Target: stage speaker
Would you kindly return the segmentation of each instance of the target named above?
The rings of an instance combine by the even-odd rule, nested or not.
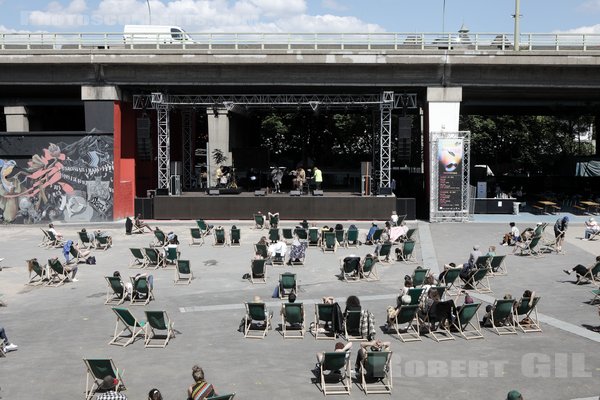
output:
[[[156,191],[156,196],[167,196],[169,195],[168,190],[168,188],[157,188]]]
[[[384,196],[389,196],[393,195],[392,188],[390,187],[380,187],[379,190],[379,195]]]
[[[293,190],[291,191],[290,192],[290,196],[300,196],[301,194],[301,192],[297,190]]]
[[[399,123],[398,128],[398,138],[401,139],[409,139],[411,138],[412,124],[412,117],[399,117],[398,120]]]
[[[266,194],[267,193],[263,190],[255,190],[254,193],[255,196],[265,196]]]
[[[171,176],[170,195],[173,196],[180,196],[181,194],[181,176],[179,175],[173,175]]]
[[[323,191],[321,190],[314,190],[313,192],[313,196],[323,196]]]
[[[369,162],[361,162],[361,175],[364,176],[370,176],[371,174],[371,163]]]
[[[210,189],[209,191],[209,195],[217,195],[217,197],[220,193],[221,192],[217,189]]]

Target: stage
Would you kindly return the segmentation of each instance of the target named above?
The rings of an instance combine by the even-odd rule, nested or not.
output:
[[[322,196],[305,195],[292,197],[290,193],[270,194],[263,196],[255,196],[254,192],[243,192],[239,194],[230,194],[210,195],[203,192],[185,192],[180,196],[156,196],[152,198],[136,198],[136,213],[142,213],[144,218],[163,219],[215,219],[230,220],[251,219],[253,215],[260,211],[265,214],[269,212],[279,212],[281,219],[336,220],[388,220],[393,210],[397,210],[399,214],[414,214],[414,199],[398,199],[394,196],[362,196],[356,193],[344,192],[329,192],[325,191]],[[398,205],[403,206],[410,203],[410,212],[398,209]]]

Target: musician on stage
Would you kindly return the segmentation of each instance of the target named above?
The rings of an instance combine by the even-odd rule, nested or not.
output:
[[[316,191],[317,190],[321,190],[321,186],[323,181],[322,175],[322,171],[316,166],[314,166],[313,169],[313,177]]]
[[[303,185],[306,180],[306,174],[304,169],[300,166],[296,169],[295,173],[296,172],[294,180],[294,186],[296,190],[302,190]]]

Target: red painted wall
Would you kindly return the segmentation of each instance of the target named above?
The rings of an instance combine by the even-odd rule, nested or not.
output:
[[[114,207],[113,217],[115,220],[134,215],[135,181],[135,114],[130,103],[115,101],[114,104]]]

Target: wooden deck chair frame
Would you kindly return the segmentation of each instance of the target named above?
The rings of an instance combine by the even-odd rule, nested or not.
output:
[[[284,339],[291,338],[303,339],[306,331],[305,318],[305,313],[303,303],[282,303],[282,332]],[[288,322],[292,326],[288,327]]]
[[[469,304],[464,304],[460,310],[458,311],[456,320],[452,323],[452,327],[457,331],[460,336],[467,340],[476,339],[484,339],[479,321],[478,315],[478,311],[482,303],[471,303]]]
[[[456,283],[459,278],[462,267],[454,267],[456,268],[451,268],[447,270],[441,282],[446,288],[446,293],[456,298],[460,295],[461,289],[456,286]]]
[[[57,287],[62,285],[70,281],[69,272],[64,264],[57,258],[53,258],[48,260],[48,265],[50,269],[50,279],[47,286]]]
[[[425,328],[426,333],[430,335],[437,343],[444,341],[455,340],[454,335],[450,332],[451,316],[448,320],[448,326],[443,326],[440,321],[432,321],[429,312],[420,321],[421,328]],[[437,323],[437,329],[433,330],[431,327],[431,323]],[[439,302],[442,303],[447,303],[445,302]]]
[[[32,263],[32,269],[29,273],[29,282],[25,285],[31,286],[44,285],[48,285],[50,281],[50,278],[47,265],[41,266],[36,258],[29,260],[25,260],[29,263]]]
[[[519,248],[520,252],[519,255],[521,256],[530,255],[535,258],[539,258],[543,257],[542,250],[543,252],[543,247],[541,243],[542,236],[534,236],[529,240],[525,242],[517,242],[515,246]]]
[[[413,272],[412,276],[413,284],[414,287],[421,286],[423,286],[425,279],[431,270],[428,268],[417,267]]]
[[[212,226],[210,226],[202,219],[197,219],[196,222],[202,236],[207,236],[209,235],[212,228]]]
[[[346,232],[344,244],[346,248],[355,247],[353,248],[358,248],[360,242],[359,241],[359,230],[357,229],[348,229]]]
[[[73,264],[78,264],[81,262],[86,262],[87,260],[91,255],[91,254],[86,255],[88,256],[84,256],[80,249],[75,248],[74,244],[69,248],[69,253],[72,257],[72,258],[68,263],[68,264],[75,263]]]
[[[146,267],[150,267],[154,269],[158,269],[159,268],[164,267],[165,260],[160,251],[155,248],[148,247],[143,249],[144,250],[144,254],[146,258]]]
[[[295,294],[298,290],[297,283],[297,277],[295,273],[286,272],[279,275],[279,298],[281,299],[288,298],[290,293],[294,292]]]
[[[576,281],[576,285],[580,285],[586,283],[591,283],[597,286],[600,286],[600,279],[598,276],[600,273],[600,262],[596,262],[593,266],[589,267],[584,275],[580,276],[578,280]]]
[[[344,319],[344,334],[347,341],[365,341],[368,339],[362,335],[361,330],[362,315],[363,313],[362,309],[358,308],[353,310],[347,310],[346,315]]]
[[[147,348],[164,348],[169,344],[170,339],[175,338],[174,324],[169,317],[166,311],[145,311],[146,321],[144,332],[144,346]]]
[[[502,255],[498,256],[493,256],[491,260],[490,259],[491,276],[504,276],[508,274],[507,264],[506,259],[506,255]]]
[[[265,221],[266,223],[265,216],[262,214],[254,214],[253,217],[255,225],[255,229],[259,229],[261,230],[265,228]]]
[[[149,245],[149,247],[163,247],[165,246],[167,242],[167,238],[164,232],[160,230],[153,230],[154,240]]]
[[[309,228],[307,237],[308,239],[308,247],[319,247],[320,245],[320,233],[318,228]]]
[[[323,359],[320,365],[320,379],[321,389],[324,395],[335,394],[350,394],[352,381],[351,379],[350,364],[350,352],[325,352],[323,355]],[[333,378],[336,378],[337,382],[336,383],[332,383]],[[332,371],[328,374],[325,374],[325,371]],[[340,387],[339,383],[343,384]]]
[[[109,247],[110,249],[111,245],[108,237],[101,236],[97,236],[99,237],[96,237],[96,244],[95,248],[101,250],[106,251]]]
[[[213,231],[213,247],[225,247],[227,244],[227,239],[224,228],[214,228]]]
[[[79,231],[78,233],[79,239],[79,244],[81,248],[85,249],[89,249],[96,248],[96,246],[89,238],[86,232]]]
[[[504,300],[496,299],[491,311],[491,316],[490,320],[492,325],[492,330],[499,335],[517,334],[515,322],[513,316],[513,311],[515,300],[513,299],[508,299]],[[502,325],[496,325],[499,319],[506,320],[507,323]]]
[[[250,274],[250,280],[252,284],[259,283],[266,284],[267,276],[266,259],[251,259]],[[262,278],[260,275],[262,270]]]
[[[392,256],[392,243],[390,242],[386,242],[381,244],[381,246],[379,250],[379,254],[377,254],[377,258],[380,263],[393,264],[394,264],[394,259]]]
[[[122,391],[126,390],[125,384],[122,376],[124,371],[116,368],[112,359],[83,359],[84,363],[86,366],[86,376],[85,399],[88,400],[92,400],[104,378],[109,375],[115,377],[119,382],[117,389],[118,391]]]
[[[362,261],[362,267],[359,271],[359,279],[369,281],[378,281],[379,279],[377,268],[378,260],[374,257],[369,257],[365,256],[365,257]]]
[[[329,321],[333,325],[333,310],[336,304],[315,303],[315,316],[314,329],[313,333],[316,340],[336,340],[336,333],[332,331],[328,335],[328,331],[325,329]],[[325,322],[321,325],[321,321]]]
[[[148,280],[146,276],[141,276],[136,281],[135,277],[130,277],[131,283],[133,287],[133,293],[131,297],[130,304],[133,305],[146,305],[152,300],[154,300],[153,289],[150,288]],[[140,294],[144,294],[146,296],[141,298]]]
[[[142,248],[129,248],[132,258],[129,264],[129,268],[144,268],[148,265],[148,261],[144,252]]]
[[[360,375],[360,386],[366,395],[371,394],[387,394],[392,392],[393,386],[393,379],[391,359],[393,353],[390,351],[368,351],[366,359],[361,360],[359,373]]]
[[[138,320],[129,310],[125,308],[113,307],[112,310],[116,314],[117,318],[113,337],[108,344],[125,347],[133,343],[138,337],[143,338],[145,330],[145,326],[146,322],[142,320]],[[121,330],[119,331],[120,326]]]
[[[51,240],[47,230],[40,228],[43,233],[43,237],[41,242],[38,245],[38,247],[47,248],[51,247]]]
[[[595,296],[590,300],[590,304],[593,305],[597,302],[600,302],[600,289],[595,289],[590,292]]]
[[[120,305],[124,302],[128,295],[126,290],[121,281],[120,277],[109,276],[105,276],[107,283],[107,292],[106,296],[105,305]]]
[[[323,239],[321,243],[322,247],[321,247],[323,252],[331,252],[335,253],[337,251],[338,243],[335,234],[335,232],[325,232],[323,236]]]
[[[534,297],[531,305],[529,305],[530,299],[526,298],[521,299],[521,303],[513,310],[514,314],[513,318],[518,328],[524,333],[538,332],[542,332],[542,330],[539,321],[537,310],[537,304],[539,303],[540,297]],[[526,317],[529,323],[523,323]]]
[[[61,247],[65,244],[64,240],[60,239],[57,238],[52,231],[46,230],[48,231],[43,230],[46,235],[47,235],[49,240],[48,243],[47,247],[52,247],[56,248]]]
[[[230,231],[229,246],[232,247],[240,247],[241,245],[241,230],[238,228],[231,228]]]
[[[421,340],[420,333],[419,319],[417,313],[419,306],[418,304],[412,304],[410,305],[401,305],[395,318],[392,325],[392,329],[394,329],[398,338],[403,342],[423,341]],[[405,324],[407,325],[403,328],[401,327]]]
[[[346,282],[359,282],[360,277],[359,273],[360,269],[360,261],[361,263],[360,257],[350,257],[352,258],[345,257],[340,259],[340,266],[342,279]]]
[[[177,261],[179,260],[180,252],[178,248],[174,247],[167,247],[164,249],[165,253],[166,254],[162,255],[163,259],[163,268],[168,269],[176,269]]]
[[[201,246],[205,242],[204,237],[201,232],[200,228],[196,227],[192,228],[190,228],[191,241],[188,246],[193,246],[197,245]]]
[[[411,228],[407,230],[406,236],[407,240],[410,240],[415,242],[417,241],[413,239],[414,234],[416,233],[418,229],[416,228]]]
[[[470,276],[468,281],[465,284],[465,289],[470,287],[470,288],[478,293],[493,293],[490,285],[489,278],[489,274],[490,270],[488,266],[488,268],[482,268],[476,269],[474,273]]]
[[[407,240],[402,243],[402,250],[399,254],[400,258],[401,261],[405,263],[415,263],[417,262],[415,257],[414,252],[416,246],[416,242],[411,240]]]
[[[174,281],[175,285],[179,285],[184,284],[189,285],[193,279],[193,273],[191,269],[190,261],[186,260],[178,259],[176,264],[175,273],[175,277]]]
[[[271,329],[271,316],[268,311],[265,303],[261,303],[245,302],[246,314],[244,318],[244,338],[253,338],[264,339],[267,334],[269,329]],[[256,321],[263,323],[262,327],[257,326]],[[260,332],[260,334],[255,334],[255,332]]]

